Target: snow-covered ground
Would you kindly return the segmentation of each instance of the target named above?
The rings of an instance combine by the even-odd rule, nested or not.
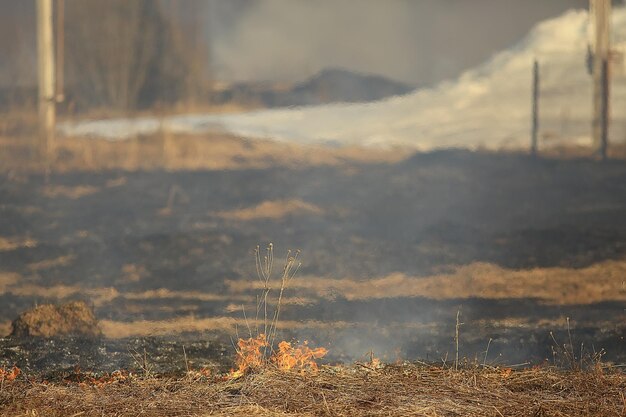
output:
[[[541,22],[518,44],[495,55],[483,65],[465,72],[456,80],[444,82],[434,88],[419,90],[411,94],[365,104],[338,104],[310,107],[264,110],[238,114],[216,115],[203,114],[171,116],[160,119],[149,117],[143,118],[68,122],[58,127],[64,135],[97,136],[113,140],[151,133],[161,128],[176,132],[198,133],[212,131],[222,131],[245,137],[316,144],[358,145],[383,147],[406,146],[424,150],[448,147],[506,149],[527,147],[529,143],[532,65],[535,58],[539,61],[541,69],[540,129],[542,145],[549,142],[590,143],[591,93],[591,79],[586,67],[588,37],[588,15],[585,10],[568,12],[557,18]],[[611,141],[624,141],[626,134],[626,79],[617,67],[613,72],[611,108],[612,112]],[[626,40],[626,9],[620,8],[613,12],[613,40],[617,45]]]

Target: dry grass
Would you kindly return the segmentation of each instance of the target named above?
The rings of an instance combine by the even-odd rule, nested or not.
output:
[[[100,287],[92,288],[75,285],[61,285],[44,286],[26,282],[19,274],[11,273],[0,273],[0,295],[9,294],[14,296],[52,299],[61,300],[73,297],[80,296],[88,298],[93,305],[99,307],[107,304],[118,298],[127,300],[142,301],[159,300],[163,299],[170,300],[189,300],[197,302],[203,302],[222,301],[242,303],[252,303],[256,299],[251,295],[203,292],[199,291],[177,291],[164,288],[136,292],[130,291],[121,292],[113,287]],[[313,302],[310,298],[288,297],[283,300],[285,304],[308,304]],[[38,268],[32,267],[33,270],[42,269],[41,263],[35,263]],[[56,266],[59,264],[53,264],[49,266]]]
[[[322,146],[278,142],[262,139],[245,139],[217,133],[197,135],[175,134],[161,132],[153,135],[118,141],[110,141],[102,139],[74,137],[61,137],[56,140],[52,171],[62,173],[76,171],[99,171],[119,169],[129,171],[161,169],[172,170],[214,170],[275,167],[279,166],[292,168],[323,165],[344,165],[346,161],[395,163],[408,157],[415,151],[410,149],[379,149],[351,146],[334,148]],[[42,171],[42,165],[38,160],[37,141],[35,136],[22,137],[8,136],[0,134],[0,170],[28,173]],[[543,151],[542,156],[550,158],[588,158],[594,154],[589,148],[550,148]],[[616,144],[609,149],[609,158],[626,160],[626,145]],[[98,190],[86,190],[93,193]],[[63,195],[66,190],[59,190]]]
[[[458,267],[451,273],[420,277],[407,276],[401,273],[395,273],[384,277],[368,279],[353,279],[349,278],[335,279],[308,276],[294,282],[291,286],[306,295],[312,294],[321,298],[341,296],[349,300],[406,297],[425,297],[438,300],[475,297],[493,299],[520,298],[536,298],[548,304],[563,305],[588,304],[609,301],[626,301],[626,286],[623,278],[626,274],[626,260],[609,260],[580,269],[559,267],[524,270],[511,270],[492,264],[480,262]],[[261,284],[242,281],[227,280],[228,288],[234,293],[248,292],[253,287],[260,288]]]
[[[311,146],[260,139],[243,139],[220,133],[192,134],[173,134],[167,131],[162,131],[155,134],[117,141],[80,137],[56,137],[52,170],[56,172],[85,171],[97,171],[119,169],[131,171],[151,169],[186,170],[210,170],[252,168],[264,168],[274,166],[298,167],[316,165],[339,165],[347,160],[365,162],[397,162],[410,156],[416,149],[371,149],[355,146],[333,148],[322,146]],[[37,113],[34,109],[16,109],[2,114],[0,121],[0,170],[23,172],[37,172],[43,169],[39,160],[39,149]],[[80,116],[84,119],[104,119],[114,117],[132,117],[197,113],[236,113],[252,109],[234,105],[189,107],[182,105],[157,110],[139,111],[129,115],[106,109],[97,109]],[[542,157],[567,159],[594,157],[594,151],[587,146],[556,146],[544,145],[540,151]],[[608,149],[608,158],[626,160],[626,143],[611,143]],[[71,122],[71,117],[65,117],[67,122]],[[65,118],[61,115],[60,122]]]
[[[53,186],[48,184],[43,190],[43,194],[47,197],[52,198],[65,197],[63,198],[75,199],[94,194],[100,190],[96,187],[92,186],[80,186],[70,187],[58,185]]]
[[[283,297],[282,304],[291,306],[315,304],[321,300],[340,296],[350,300],[360,300],[403,297],[423,297],[440,300],[476,297],[495,299],[520,298],[535,298],[552,305],[575,305],[614,301],[626,301],[626,286],[623,278],[626,274],[626,261],[606,261],[584,268],[539,268],[528,270],[510,270],[490,264],[480,263],[459,267],[451,273],[420,277],[411,277],[399,274],[369,279],[335,279],[307,276],[291,281],[290,288],[298,292],[297,298],[292,295]],[[264,289],[263,281],[227,280],[228,289],[220,293],[193,291],[177,291],[165,288],[142,291],[120,291],[113,287],[87,287],[79,285],[42,285],[28,277],[13,273],[0,273],[0,295],[62,301],[77,298],[86,299],[97,308],[106,308],[117,300],[126,300],[133,303],[125,303],[127,313],[136,313],[142,307],[153,311],[160,307],[146,301],[167,300],[185,303],[187,313],[172,320],[103,321],[103,333],[110,338],[156,335],[177,334],[183,331],[223,330],[232,332],[236,326],[242,329],[246,328],[245,320],[227,316],[238,311],[245,305],[249,314],[254,314],[256,297],[252,292]],[[483,323],[494,326],[513,328],[555,329],[563,326],[564,318],[534,319],[507,318]],[[226,302],[222,316],[200,318],[188,313],[208,302]],[[344,322],[330,321],[324,324],[315,322],[281,322],[281,328],[316,328],[325,329],[342,328],[350,325]],[[63,264],[71,259],[60,257],[30,265],[34,271]],[[7,333],[8,326],[0,326],[0,336]]]
[[[1,272],[0,273],[0,294],[4,294],[11,286],[19,282],[20,280],[20,275],[15,273]]]
[[[399,274],[371,280],[344,279],[340,280],[306,276],[291,282],[290,287],[302,295],[283,297],[282,304],[288,306],[313,305],[322,299],[342,296],[349,300],[358,300],[418,296],[441,300],[472,297],[499,299],[533,297],[550,304],[564,305],[626,300],[624,281],[626,261],[607,261],[582,269],[558,268],[545,268],[521,271],[508,270],[489,264],[478,264],[461,267],[453,274],[422,277],[409,277]],[[254,318],[256,297],[251,292],[264,288],[264,283],[244,280],[230,281],[228,290],[221,293],[194,291],[176,291],[164,288],[144,291],[120,291],[113,287],[98,287],[92,288],[76,285],[61,285],[45,286],[14,273],[0,273],[0,295],[62,301],[74,299],[86,299],[97,308],[109,308],[118,300],[126,300],[123,307],[126,314],[135,315],[148,310],[153,313],[157,310],[167,315],[175,311],[177,316],[160,319],[123,321],[103,320],[101,326],[104,336],[112,339],[164,335],[175,335],[187,332],[218,331],[233,334],[237,329],[245,336],[248,326],[262,327],[262,317]],[[532,329],[539,331],[563,328],[566,317],[558,317],[482,319],[476,323],[483,327],[510,329]],[[290,320],[279,323],[280,329],[295,330],[331,331],[348,328],[362,328],[366,332],[371,324],[340,321],[300,321]],[[213,317],[196,317],[194,312],[207,302],[225,302],[224,310]],[[614,317],[607,317],[606,323],[585,321],[582,316],[571,322],[574,327],[590,325],[602,328],[613,328],[616,323]],[[397,325],[407,332],[417,331],[435,324],[403,323]],[[0,323],[0,336],[10,333],[10,321]],[[152,301],[175,301],[176,305],[155,305]],[[242,305],[246,307],[249,316],[247,320],[241,314]],[[239,318],[232,317],[232,313],[238,313]]]
[[[279,166],[294,168],[319,165],[342,165],[346,161],[373,162],[397,162],[407,157],[412,153],[408,150],[389,150],[385,151],[352,147],[331,148],[320,146],[310,146],[256,139],[252,141],[221,134],[187,135],[162,132],[154,135],[118,141],[89,138],[63,137],[56,139],[55,156],[52,166],[53,172],[98,171],[118,169],[130,171],[158,169],[175,170],[213,170],[255,168],[265,168]],[[29,173],[41,171],[41,164],[37,161],[36,142],[34,138],[10,137],[0,135],[0,170]],[[52,190],[54,194],[65,194],[76,190]]]
[[[247,326],[259,326],[264,323],[260,320],[246,319],[229,316],[199,317],[195,315],[198,305],[169,306],[131,305],[124,309],[129,314],[140,314],[146,311],[185,314],[174,318],[159,320],[144,320],[122,321],[104,319],[99,322],[104,336],[108,339],[120,339],[132,337],[176,336],[185,333],[220,332],[230,334],[237,332],[242,336],[247,336]],[[517,329],[532,329],[534,333],[542,332],[547,333],[556,329],[564,329],[568,318],[564,316],[550,318],[515,318],[481,319],[473,322],[477,327],[503,331],[509,331]],[[343,321],[339,320],[332,321],[306,320],[282,320],[278,325],[279,330],[323,332],[338,332],[348,329],[359,329],[366,333],[372,330],[372,323]],[[406,322],[385,325],[385,329],[411,334],[427,331],[431,332],[441,328],[441,324],[436,322],[423,323]],[[608,329],[616,327],[615,321],[609,318],[605,321],[579,319],[575,320],[569,319],[573,329],[587,326]],[[0,337],[8,335],[11,330],[11,321],[0,322]],[[233,305],[230,313],[241,313],[241,305]],[[283,304],[288,304],[288,298]]]
[[[98,337],[102,334],[98,327],[98,323],[93,311],[85,302],[79,301],[74,301],[60,305],[46,304],[37,306],[20,314],[18,318],[12,323],[13,330],[12,334],[18,337],[42,337],[46,338],[57,337],[62,337],[66,335],[79,335],[89,337]]]
[[[33,239],[29,238],[8,238],[0,236],[0,252],[5,251],[9,251],[21,248],[31,248],[37,246],[37,241]]]
[[[0,321],[0,336],[10,335],[12,328],[11,322],[10,320],[6,320],[4,321]]]
[[[26,266],[33,271],[38,271],[52,268],[57,267],[65,266],[69,265],[76,260],[76,255],[64,255],[54,258],[50,259],[46,259],[41,261],[30,263]]]
[[[235,318],[227,316],[222,316],[203,318],[197,318],[192,315],[165,320],[144,320],[128,321],[100,320],[100,326],[105,336],[111,339],[117,339],[131,337],[139,337],[177,335],[182,333],[210,331],[225,332],[232,334],[238,331],[247,336],[247,327],[262,327],[264,323],[262,319],[255,319]],[[277,324],[276,329],[288,329],[292,330],[303,329],[340,329],[354,326],[355,324],[337,321],[328,323],[314,320],[301,321],[291,320],[282,320]]]
[[[548,368],[514,371],[496,368],[455,370],[432,366],[406,364],[377,367],[363,364],[350,367],[323,367],[319,373],[303,375],[296,372],[285,372],[269,367],[234,381],[218,378],[133,378],[97,386],[86,384],[25,382],[23,375],[14,383],[5,385],[0,394],[0,415],[5,416],[209,416],[284,416],[288,415],[307,416],[623,416],[626,412],[626,375],[620,372],[596,370],[585,372],[560,371]]]
[[[557,146],[547,146],[538,153],[542,156],[552,158],[562,158],[566,159],[573,158],[587,158],[593,155],[593,152],[589,146],[575,145],[571,145],[567,146],[563,145]],[[607,152],[607,156],[612,159],[619,159],[621,160],[626,159],[626,143],[621,142],[619,143],[610,143]]]
[[[312,204],[296,199],[288,200],[266,201],[252,207],[229,211],[222,211],[215,214],[217,216],[225,219],[239,221],[245,221],[261,219],[277,219],[292,215],[313,215],[318,216],[324,213],[323,209]]]

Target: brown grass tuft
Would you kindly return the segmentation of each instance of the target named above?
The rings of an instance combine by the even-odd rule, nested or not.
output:
[[[12,324],[12,335],[20,337],[26,337],[39,336],[48,338],[69,335],[77,335],[93,337],[97,337],[102,335],[93,311],[87,304],[81,301],[75,301],[60,305],[43,304],[21,314]]]

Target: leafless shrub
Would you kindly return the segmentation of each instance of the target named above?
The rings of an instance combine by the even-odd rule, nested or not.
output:
[[[208,63],[206,55],[198,52],[204,49],[199,43],[197,33],[183,30],[184,24],[178,21],[175,7],[166,8],[166,3],[147,0],[110,0],[105,2],[96,0],[70,0],[66,6],[66,21],[67,81],[69,93],[82,107],[101,106],[125,111],[164,102],[172,103],[184,99],[187,94],[200,88],[200,78]],[[192,36],[196,36],[196,42],[190,42]]]

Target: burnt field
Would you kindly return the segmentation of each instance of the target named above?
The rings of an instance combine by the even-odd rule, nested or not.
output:
[[[213,170],[92,171],[55,173],[47,183],[37,174],[5,172],[0,177],[0,333],[9,334],[11,320],[24,310],[45,302],[84,300],[93,306],[105,337],[97,341],[0,339],[2,362],[28,370],[48,372],[74,367],[107,371],[134,366],[131,351],[146,351],[158,372],[183,370],[182,345],[187,346],[189,359],[195,365],[229,366],[230,337],[248,334],[247,326],[255,327],[254,312],[259,287],[253,254],[255,246],[274,242],[277,273],[287,249],[301,249],[302,267],[286,292],[279,330],[282,338],[304,340],[329,349],[328,361],[353,361],[374,352],[383,359],[422,359],[432,362],[450,361],[454,355],[456,315],[460,312],[460,355],[491,364],[537,363],[555,360],[554,352],[568,345],[579,359],[606,350],[605,361],[626,362],[626,164],[622,159],[603,163],[587,159],[532,159],[526,156],[452,150],[414,155],[398,162],[360,162],[348,159],[340,163]]]

